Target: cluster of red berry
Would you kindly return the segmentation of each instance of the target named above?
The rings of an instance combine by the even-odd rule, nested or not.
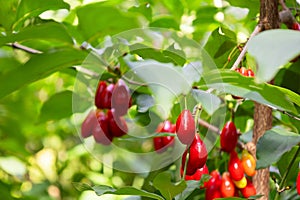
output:
[[[124,135],[128,132],[128,128],[125,120],[123,116],[127,113],[128,109],[131,105],[130,91],[125,82],[120,78],[116,84],[108,84],[104,81],[99,81],[95,96],[95,104],[97,108],[96,110],[92,110],[87,116],[83,122],[81,128],[81,134],[84,139],[92,135],[97,143],[100,143],[104,145],[109,145],[112,141],[114,137],[120,137]]]
[[[244,67],[240,67],[242,68],[236,68],[235,72],[236,71],[238,72],[242,75],[248,77],[254,77],[254,73],[251,69],[247,69]]]
[[[206,167],[207,153],[206,147],[198,134],[196,132],[195,126],[195,122],[191,112],[186,109],[181,112],[176,121],[176,125],[167,120],[163,123],[159,124],[157,131],[159,135],[161,132],[172,133],[176,133],[178,138],[181,143],[187,145],[187,147],[182,157],[182,162],[181,171],[183,175],[185,165],[186,164],[186,175],[187,180],[200,180],[201,176],[203,172],[208,172],[207,165]],[[163,136],[161,137],[156,137],[153,139],[154,145],[155,150],[159,153],[163,152],[170,146],[174,144],[174,136]],[[188,153],[189,153],[187,164],[186,163],[186,158]]]
[[[245,150],[243,150],[241,159],[239,158],[235,148],[237,144],[238,138],[238,134],[235,126],[233,122],[229,121],[224,126],[221,132],[220,142],[221,144],[221,150],[230,154],[228,166],[228,172],[223,172],[222,176],[216,169],[210,173],[211,177],[207,183],[205,183],[206,193],[206,200],[211,200],[216,198],[227,197],[239,197],[241,192],[242,196],[247,198],[251,196],[256,195],[256,190],[250,179],[256,172],[256,162],[253,156]]]

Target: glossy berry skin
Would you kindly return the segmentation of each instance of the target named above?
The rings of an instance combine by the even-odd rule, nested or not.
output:
[[[207,158],[207,152],[205,144],[203,142],[198,134],[196,134],[194,139],[191,145],[190,146],[190,150],[189,159],[187,165],[186,174],[189,175],[193,175],[197,170],[197,169],[201,168],[205,165]],[[187,156],[188,148],[184,153],[182,157],[182,166],[185,166],[186,156]]]
[[[205,183],[205,187],[207,188],[213,185],[214,185],[218,188],[220,188],[221,184],[221,179],[222,181],[220,173],[216,170],[213,170],[210,174],[211,177],[207,183]]]
[[[178,117],[176,123],[176,133],[178,137],[178,138],[182,144],[186,144],[187,145],[191,144],[194,138],[195,134],[195,123],[192,114],[189,110],[186,109],[181,112],[181,113]]]
[[[220,188],[215,185],[212,185],[206,189],[205,194],[205,200],[214,200],[218,198],[221,198],[222,196],[220,189]]]
[[[299,170],[296,182],[296,189],[299,196],[300,194],[300,172]]]
[[[205,165],[201,168],[197,169],[197,171],[192,175],[185,175],[185,180],[194,180],[199,181],[201,178],[203,174],[209,174],[209,171],[206,165]],[[181,176],[183,176],[183,169],[181,166]]]
[[[109,131],[108,126],[108,121],[106,116],[104,112],[100,111],[97,111],[96,116],[97,114],[97,119],[98,123],[97,124],[94,128],[93,131],[93,135],[96,142],[104,145],[108,145],[112,143],[113,137]]]
[[[256,167],[256,161],[255,159],[248,151],[244,150],[243,149],[241,161],[244,171],[247,176],[251,176],[255,175],[256,171],[255,169]]]
[[[103,105],[104,107],[103,103],[101,95],[102,95],[107,86],[106,82],[104,81],[100,81],[98,84],[98,85],[95,96],[95,102],[94,102],[97,108],[101,109],[104,108]]]
[[[233,197],[235,193],[235,187],[233,182],[232,181],[228,172],[224,172],[222,176],[221,189],[222,198],[223,197]]]
[[[247,183],[246,187],[240,190],[243,196],[243,197],[248,198],[251,196],[257,195],[256,194],[256,190],[254,186],[250,180],[248,179],[247,178]]]
[[[111,101],[113,92],[115,85],[113,84],[109,84],[102,93],[100,97],[102,102],[102,108],[111,109],[111,103],[112,105]]]
[[[224,126],[221,132],[220,139],[221,146],[221,150],[222,150],[229,153],[234,150],[237,144],[238,138],[238,136],[236,128],[233,122],[232,121],[228,121]]]
[[[107,115],[108,120],[108,124],[109,132],[115,137],[120,137],[124,135],[128,132],[128,128],[125,119],[123,117],[117,116],[114,113],[114,109],[110,109],[112,110],[108,110]]]
[[[91,110],[93,111],[90,111],[88,115],[86,117],[81,126],[81,136],[84,138],[86,138],[92,135],[92,131],[97,123],[97,120],[95,111]]]
[[[130,92],[128,87],[125,82],[121,79],[119,79],[117,83],[115,85],[111,99],[111,105],[115,110],[115,114],[119,116],[122,116],[126,114],[128,110],[130,102]]]
[[[300,31],[300,24],[298,22],[294,22],[292,28],[294,30]]]
[[[247,69],[247,76],[250,77],[254,77],[254,73],[251,69]]]
[[[167,148],[164,148],[164,147],[173,145],[174,143],[174,137],[170,136],[165,136],[161,137],[157,137],[153,138],[154,148],[158,153],[160,153],[164,152]],[[156,131],[158,134],[162,132],[163,133],[175,133],[175,125],[173,124],[168,120],[167,119],[164,123],[160,123]]]
[[[239,71],[239,73],[243,75],[244,76],[248,76],[248,73],[246,68],[245,67],[241,67]]]
[[[240,181],[244,176],[244,169],[240,160],[238,157],[237,153],[234,151],[233,150],[230,154],[230,157],[228,165],[228,170],[231,178],[235,181]]]

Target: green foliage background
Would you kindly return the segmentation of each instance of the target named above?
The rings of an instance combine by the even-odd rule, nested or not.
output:
[[[238,56],[238,52],[231,51],[239,44],[244,43],[256,26],[259,9],[259,0],[242,1],[238,0],[217,1],[207,0],[148,0],[126,1],[114,0],[110,1],[58,0],[0,0],[0,156],[0,184],[1,198],[6,200],[15,199],[122,199],[126,197],[111,194],[129,195],[126,199],[135,199],[131,194],[159,199],[166,198],[166,187],[175,199],[184,199],[188,197],[203,198],[203,191],[198,190],[199,183],[182,183],[174,185],[170,174],[175,175],[174,166],[148,174],[126,173],[108,168],[90,155],[86,150],[77,132],[78,124],[74,123],[74,114],[72,108],[72,98],[78,67],[86,58],[90,50],[80,48],[87,43],[95,47],[109,37],[132,28],[153,27],[166,28],[178,31],[187,38],[192,39],[202,46],[212,58],[220,72],[222,80],[219,80],[219,71],[204,72],[213,80],[208,86],[200,81],[195,84],[201,88],[215,88],[224,83],[225,90],[215,92],[213,96],[222,98],[222,103],[229,111],[225,119],[229,119],[229,112],[237,103],[224,94],[224,92],[248,98],[236,111],[234,120],[238,128],[245,133],[240,139],[247,142],[253,126],[253,100],[269,105],[277,109],[274,113],[274,125],[282,128],[270,131],[267,136],[260,141],[259,156],[264,158],[259,166],[272,166],[279,180],[289,171],[284,184],[293,186],[291,191],[282,193],[282,199],[295,198],[295,178],[300,157],[293,160],[293,156],[298,150],[300,122],[278,111],[285,111],[299,117],[300,95],[300,61],[290,64],[290,60],[300,53],[300,32],[288,31],[282,24],[282,31],[263,35],[250,43],[248,59],[242,64],[255,70],[257,63],[264,67],[256,71],[258,75],[257,81],[267,81],[275,76],[275,86],[250,80],[228,70]],[[214,151],[209,157],[208,164],[211,171],[216,168],[225,169],[227,157]],[[146,52],[136,50],[130,53],[164,62],[161,58],[167,54],[150,50]],[[10,46],[14,42],[40,51],[37,53],[30,53]],[[204,105],[205,111],[201,117],[208,120],[216,110],[209,110],[202,98],[196,100]],[[285,140],[284,146],[278,146],[277,151],[282,154],[275,156],[274,148],[267,148],[270,144]],[[141,123],[147,123],[147,116],[133,110],[133,115],[139,119]],[[86,104],[75,111],[82,114],[89,108]],[[287,1],[288,6],[300,8],[296,1]],[[175,104],[171,121],[176,119],[178,109]],[[91,101],[90,97],[77,95],[84,101]],[[107,72],[106,77],[114,77],[117,75]],[[184,60],[174,58],[176,62],[183,64]],[[275,194],[274,184],[272,185],[271,196]],[[149,91],[141,91],[141,94],[149,94]],[[196,90],[194,96],[203,90]],[[175,196],[183,191],[183,196]],[[292,163],[289,167],[283,163]],[[95,194],[106,194],[100,197]],[[273,45],[276,40],[278,45]]]

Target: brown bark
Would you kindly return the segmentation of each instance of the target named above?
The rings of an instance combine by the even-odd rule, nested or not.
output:
[[[265,131],[272,128],[272,109],[266,106],[262,105],[258,103],[255,103],[254,120],[253,141],[254,145],[252,146],[254,147],[252,151],[253,155],[256,155],[256,145],[259,138],[263,135]],[[278,6],[278,0],[260,0],[260,24],[262,31],[266,30],[279,28],[279,23],[280,23],[279,19]],[[269,200],[269,168],[258,170],[256,174],[253,178],[253,183],[256,188],[258,194],[265,195],[259,199],[262,200]]]
[[[271,108],[261,104],[257,103],[255,103],[254,119],[253,142],[256,145],[259,138],[263,135],[265,131],[272,128],[272,110]],[[259,199],[262,200],[268,200],[269,196],[269,170],[270,169],[267,168],[263,169],[257,170],[257,172],[253,178],[253,183],[256,188],[257,192],[257,194],[261,194],[265,195]],[[250,152],[254,155],[256,155],[256,148],[253,148],[254,152]]]

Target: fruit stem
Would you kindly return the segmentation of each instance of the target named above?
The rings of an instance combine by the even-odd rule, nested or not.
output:
[[[198,104],[196,107],[196,112],[194,118],[195,123],[196,127],[199,127],[197,126],[198,122],[197,124],[198,120],[199,116],[200,118],[200,111],[202,108],[201,104]],[[197,130],[196,128],[196,133],[197,131]]]
[[[184,166],[184,170],[182,178],[182,180],[185,180],[187,165],[189,160],[190,152],[190,147],[188,147],[188,151],[186,157]]]
[[[186,111],[187,109],[187,99],[185,94],[184,96],[184,105],[185,103],[184,107]]]
[[[290,162],[286,170],[280,183],[279,188],[282,188],[286,181],[286,179],[288,175],[291,170],[292,165],[293,165],[297,158],[299,153],[300,153],[300,148],[298,145],[298,148],[295,154],[294,155],[294,156]],[[275,196],[274,200],[279,200],[280,196],[280,194],[278,191]]]

